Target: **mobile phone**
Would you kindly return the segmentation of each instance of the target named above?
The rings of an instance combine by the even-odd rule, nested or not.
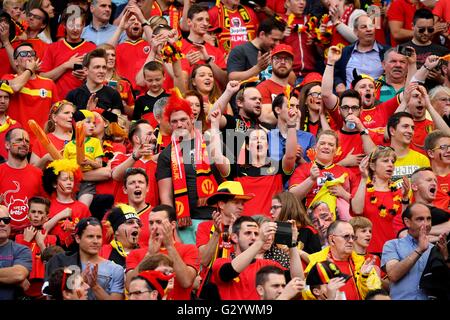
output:
[[[116,89],[117,87],[117,81],[113,80],[109,80],[108,82],[108,86],[109,86]]]
[[[411,48],[404,46],[400,45],[397,47],[397,51],[400,55],[401,54],[405,56],[411,57],[413,52],[411,49]]]
[[[292,230],[291,223],[287,222],[284,222],[276,221],[277,226],[277,230],[275,234],[275,236],[274,243],[278,244],[291,245],[292,243]]]
[[[74,69],[74,71],[83,69],[83,65],[81,64],[76,64],[78,63],[74,64],[73,71]]]

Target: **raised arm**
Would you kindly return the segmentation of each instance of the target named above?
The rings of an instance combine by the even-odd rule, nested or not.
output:
[[[310,170],[310,176],[307,177],[304,181],[297,185],[290,188],[289,191],[290,192],[297,196],[299,200],[303,200],[313,187],[315,185],[316,181],[320,174],[320,170],[317,165],[316,163],[313,163]]]
[[[235,80],[242,81],[259,75],[259,73],[263,71],[267,68],[270,63],[270,54],[271,53],[267,52],[263,54],[259,50],[258,53],[257,64],[249,69],[242,71],[230,71],[228,76],[229,80]],[[235,64],[239,66],[240,62],[241,62],[242,58],[241,56],[237,56],[241,53],[238,51],[232,52],[234,51],[232,50],[229,57],[228,62],[228,66]]]
[[[328,58],[326,66],[323,77],[321,88],[322,100],[326,109],[332,110],[336,105],[338,101],[338,97],[333,93],[334,77],[334,67],[336,63],[341,57],[342,53],[341,49],[336,46],[330,46],[328,53]]]
[[[404,23],[403,21],[389,21],[389,26],[391,33],[392,37],[394,38],[396,42],[401,43],[405,42],[409,40],[413,37],[413,31],[411,30],[403,29]]]
[[[297,144],[297,135],[296,124],[298,121],[298,114],[294,108],[290,108],[288,112],[287,128],[288,128],[287,134],[286,145],[286,151],[282,159],[282,166],[284,172],[289,173],[293,171],[295,167],[296,156]]]
[[[368,170],[369,156],[366,156],[361,162],[359,166],[359,168],[361,173],[361,177],[359,185],[357,190],[354,196],[351,200],[351,208],[354,214],[359,215],[363,214],[364,208],[366,189],[366,184],[368,176]]]
[[[230,163],[229,159],[224,156],[222,151],[221,136],[219,126],[220,128],[220,122],[222,117],[219,109],[217,109],[210,113],[211,127],[211,136],[210,149],[211,159],[213,160],[214,164],[219,171],[222,177],[228,177],[230,173]]]

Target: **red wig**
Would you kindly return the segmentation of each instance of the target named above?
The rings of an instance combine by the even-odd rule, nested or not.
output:
[[[173,112],[182,111],[184,111],[189,117],[193,117],[193,112],[189,102],[183,98],[182,97],[178,89],[179,88],[173,88],[170,96],[165,107],[164,113],[164,117],[168,122],[170,121],[170,117]]]

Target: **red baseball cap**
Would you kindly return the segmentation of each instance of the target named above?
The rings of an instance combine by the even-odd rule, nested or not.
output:
[[[316,72],[310,72],[312,73],[308,73],[303,80],[296,88],[301,89],[301,87],[302,87],[310,83],[321,83],[322,81],[322,75]]]
[[[271,52],[271,57],[272,57],[277,54],[283,52],[290,54],[293,58],[294,56],[293,48],[289,45],[285,44],[279,44],[274,47],[274,48]]]

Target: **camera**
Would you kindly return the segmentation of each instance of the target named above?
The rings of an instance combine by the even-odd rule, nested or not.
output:
[[[411,48],[404,46],[399,45],[397,48],[397,52],[400,54],[401,54],[405,56],[411,57],[413,53],[413,50]]]
[[[83,65],[81,64],[76,64],[78,63],[74,64],[73,71],[74,69],[74,71],[83,69]]]
[[[277,230],[275,234],[274,243],[278,244],[282,244],[290,246],[292,243],[292,227],[291,223],[287,222],[284,222],[276,221],[277,226]]]

